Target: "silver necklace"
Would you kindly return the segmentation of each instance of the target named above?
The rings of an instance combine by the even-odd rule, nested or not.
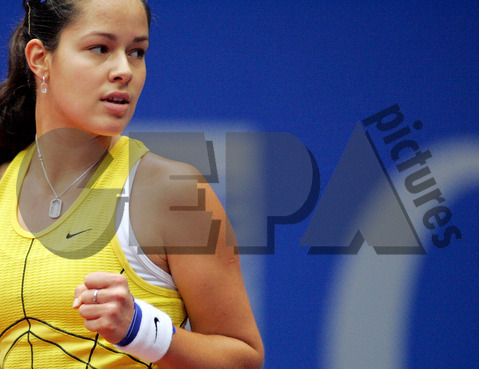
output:
[[[49,215],[52,219],[56,219],[60,216],[62,208],[62,200],[59,198],[89,172],[95,165],[99,163],[103,156],[103,155],[96,161],[77,178],[76,177],[75,181],[59,194],[55,190],[48,177],[44,163],[43,158],[41,153],[36,134],[35,139],[38,156],[46,179],[50,187],[54,194],[55,198],[51,200],[50,205],[49,211]]]

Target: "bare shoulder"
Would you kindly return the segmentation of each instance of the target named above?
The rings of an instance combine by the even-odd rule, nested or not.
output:
[[[186,163],[172,160],[149,152],[142,159],[140,164],[144,171],[150,171],[157,174],[161,173],[171,175],[184,175],[199,174],[198,170],[192,166]]]
[[[196,195],[196,184],[199,182],[204,182],[204,178],[198,170],[189,164],[168,159],[149,152],[142,159],[140,163],[135,181],[135,186],[142,187],[152,199],[163,202],[171,206],[180,206],[183,204],[188,204],[192,199],[191,195]]]
[[[188,164],[167,159],[148,152],[140,162],[132,190],[130,206],[131,221],[140,245],[165,246],[184,243],[184,238],[189,234],[183,230],[193,223],[206,225],[211,219],[204,211],[193,211],[201,209],[205,211],[205,207],[198,207],[203,200],[201,186],[205,186],[203,177],[197,169]]]

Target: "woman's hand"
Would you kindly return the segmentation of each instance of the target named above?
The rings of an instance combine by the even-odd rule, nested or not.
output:
[[[127,332],[130,326],[132,320],[134,309],[134,301],[129,289],[126,278],[122,275],[103,272],[94,272],[86,276],[82,285],[78,286],[75,290],[75,299],[73,303],[73,308],[78,309],[79,313],[85,320],[84,324],[87,329],[94,332],[98,332],[104,339],[114,344],[120,342]]]

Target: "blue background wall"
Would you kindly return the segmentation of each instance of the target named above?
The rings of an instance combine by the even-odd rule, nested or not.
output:
[[[321,173],[321,197],[358,121],[397,103],[409,123],[419,119],[425,127],[413,135],[423,149],[432,150],[431,170],[463,235],[463,240],[455,240],[447,248],[439,249],[424,240],[427,256],[378,256],[365,245],[357,256],[310,256],[299,244],[310,218],[297,224],[276,226],[276,249],[273,255],[244,257],[244,273],[266,347],[266,368],[474,368],[479,361],[478,285],[479,149],[479,50],[479,6],[474,1],[369,2],[335,1],[165,1],[151,0],[151,6],[156,17],[151,29],[152,42],[148,57],[149,76],[131,130],[204,131],[218,144],[217,156],[220,163],[223,132],[237,130],[291,133],[307,146],[316,159]],[[21,13],[21,1],[2,3],[0,46],[1,59],[6,61],[8,35]],[[4,61],[0,72],[4,78],[6,70]]]

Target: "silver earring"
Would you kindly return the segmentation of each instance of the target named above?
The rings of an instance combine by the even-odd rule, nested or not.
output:
[[[45,76],[43,76],[43,81],[41,85],[41,92],[45,94],[46,94],[48,90],[48,86],[47,85]]]

